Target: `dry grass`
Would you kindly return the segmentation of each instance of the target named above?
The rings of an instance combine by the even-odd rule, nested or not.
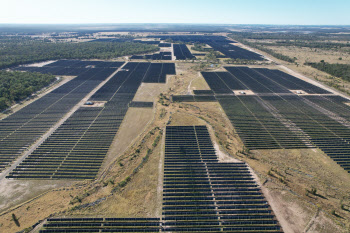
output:
[[[108,152],[105,160],[102,167],[103,168],[107,167],[116,157],[121,155],[130,145],[133,141],[135,139],[142,133],[148,123],[152,120],[153,112],[153,108],[129,108],[125,117],[119,129],[117,134],[114,139]]]
[[[271,46],[266,48],[273,49],[274,51],[290,57],[296,57],[298,63],[303,64],[306,62],[319,62],[323,59],[325,62],[332,63],[349,64],[350,62],[350,55],[348,51],[344,50],[318,49],[302,47],[288,46],[283,47],[283,46],[278,47],[276,46]],[[339,60],[340,56],[343,59]]]
[[[169,85],[168,84],[152,83],[142,83],[137,92],[133,100],[134,101],[147,101],[152,102],[156,99],[154,98],[160,94],[160,93],[168,91],[167,90]],[[172,76],[167,76],[168,79],[172,78],[170,77]]]

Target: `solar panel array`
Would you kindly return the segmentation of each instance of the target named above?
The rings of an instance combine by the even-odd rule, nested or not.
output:
[[[173,102],[216,102],[217,100],[215,96],[213,95],[176,95],[171,97]]]
[[[156,53],[151,55],[135,55],[131,56],[131,59],[136,59],[136,60],[140,59],[157,60],[172,60],[171,52],[158,52],[160,53]]]
[[[50,218],[40,231],[41,233],[58,232],[242,232],[283,232],[269,205],[252,176],[245,163],[222,163],[218,161],[206,126],[167,126],[166,130],[163,191],[163,220],[156,218]]]
[[[193,90],[193,93],[196,95],[214,95],[214,92],[211,90]]]
[[[165,83],[166,81],[166,75],[176,75],[175,64],[173,63],[152,63],[149,68],[147,73],[143,81],[143,82],[148,83]]]
[[[153,108],[153,102],[147,102],[137,101],[133,101],[129,103],[129,107],[142,108]]]
[[[157,45],[160,47],[171,47],[171,43],[161,43]]]
[[[0,172],[20,155],[46,132],[52,127],[74,106],[103,81],[115,71],[115,68],[94,68],[90,69],[87,69],[76,78],[66,83],[25,107],[18,111],[1,120],[0,121]]]
[[[176,58],[176,60],[182,60],[191,59],[195,59],[195,56],[192,55],[190,51],[187,47],[186,44],[173,44],[174,55]]]
[[[115,69],[120,67],[125,63],[123,62],[115,62],[93,61],[71,60],[58,60],[58,61],[48,64],[42,67],[37,67],[23,66],[17,67],[14,69],[21,71],[38,72],[47,74],[49,73],[54,75],[58,75],[75,76],[79,75],[91,68],[111,68]]]
[[[350,155],[349,151],[350,131],[349,117],[343,117],[349,114],[350,108],[342,102],[338,102],[331,97],[315,96],[304,97],[296,96],[290,96],[276,97],[270,96],[268,97],[263,97],[264,100],[274,106],[286,119],[291,120],[294,124],[305,132],[311,139],[312,143],[322,150],[347,171],[350,172]],[[325,114],[321,109],[331,109],[332,114]],[[343,116],[337,115],[337,109],[342,111]],[[313,104],[317,104],[319,106],[314,106]]]
[[[52,218],[47,220],[47,223],[43,225],[43,229],[39,231],[40,233],[69,232],[160,232],[161,227],[159,218]]]
[[[202,72],[203,76],[212,90],[214,95],[206,90],[200,91],[194,91],[195,95],[172,96],[173,101],[199,102],[204,101],[218,101],[247,148],[252,149],[284,149],[318,147],[322,150],[347,171],[350,172],[350,156],[348,143],[350,139],[350,105],[344,104],[350,100],[332,94],[324,89],[280,71],[262,68],[234,67],[224,67],[230,72]],[[254,91],[253,95],[249,94],[235,95],[234,91]],[[299,90],[310,95],[297,95],[290,90]]]
[[[278,70],[272,70],[264,68],[256,68],[254,69],[246,67],[225,67],[226,70],[232,74],[234,80],[242,84],[254,92],[258,94],[270,93],[279,94],[291,94],[291,90],[301,90],[311,94],[330,94],[330,92],[303,80],[290,75]],[[236,85],[231,85],[231,89],[241,90],[240,87],[236,87]],[[227,82],[224,80],[227,84],[232,81]]]
[[[171,69],[162,68],[161,63],[154,64],[148,63],[129,63],[124,66],[124,70],[117,73],[101,88],[91,97],[90,101],[106,101],[104,107],[81,107],[65,122],[44,142],[9,174],[7,178],[42,179],[94,179],[123,120],[129,107],[129,104],[133,99],[141,83],[145,80],[159,82],[165,81],[166,71],[175,71]],[[174,64],[167,64],[167,67],[174,68]],[[150,104],[146,104],[148,108]]]
[[[148,41],[138,40],[134,40],[134,42],[139,43],[147,44],[156,45],[160,44],[160,41]]]
[[[308,136],[301,132],[299,128],[295,127],[291,123],[286,120],[281,118],[262,105],[262,101],[256,96],[237,96],[227,97],[221,96],[217,98],[236,131],[240,136],[246,147],[250,149],[279,149],[283,148],[288,149],[307,148],[312,146],[308,140]]]
[[[259,60],[264,60],[262,56],[258,54],[235,45],[230,44],[235,42],[230,40],[229,41],[226,37],[220,36],[194,35],[156,35],[154,36],[148,36],[154,38],[160,38],[161,40],[165,40],[170,39],[176,42],[180,41],[188,43],[193,43],[197,42],[207,44],[215,50],[220,52],[229,58],[236,59]],[[175,53],[175,46],[174,51]],[[182,60],[184,59],[179,59]]]
[[[272,211],[248,169],[246,163],[219,163],[206,126],[167,126],[166,130],[163,191],[163,231],[170,232],[283,232],[272,212]]]

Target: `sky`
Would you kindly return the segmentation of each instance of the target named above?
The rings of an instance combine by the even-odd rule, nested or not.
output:
[[[117,23],[178,23],[201,24],[259,24],[304,25],[350,25],[350,0],[0,0],[0,24],[94,24]]]

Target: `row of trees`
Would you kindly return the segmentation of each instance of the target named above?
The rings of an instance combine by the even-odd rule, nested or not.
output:
[[[304,64],[307,65],[308,65],[313,67],[317,69],[325,72],[333,76],[338,77],[344,79],[342,80],[350,81],[350,65],[348,64],[331,64],[323,61],[323,60],[320,62],[308,62]]]
[[[315,41],[335,40],[340,41],[349,41],[350,37],[350,35],[348,34],[343,33],[335,34],[336,33],[330,31],[326,32],[321,32],[305,33],[302,31],[298,32],[288,32],[284,33],[254,32],[231,32],[231,36],[239,39],[243,39],[266,40],[279,40],[310,41],[308,42]]]
[[[282,41],[277,41],[273,43],[259,43],[260,46],[286,46],[305,47],[310,48],[329,49],[333,49],[346,48],[350,47],[350,43],[349,42],[345,43],[330,42],[308,41],[295,41],[286,40]]]
[[[135,54],[140,54],[158,51],[159,47],[157,46],[145,44],[129,42],[97,42],[75,43],[50,43],[41,41],[29,40],[16,40],[15,42],[0,40],[0,69],[11,67],[16,65],[29,63],[53,59],[106,59]]]
[[[0,71],[0,111],[4,110],[16,102],[20,101],[26,98],[35,92],[52,83],[56,79],[53,75],[37,73],[23,72],[13,71],[15,72]]]

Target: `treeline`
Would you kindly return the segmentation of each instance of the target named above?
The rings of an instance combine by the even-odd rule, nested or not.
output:
[[[348,34],[334,34],[321,32],[307,33],[301,32],[273,33],[267,33],[259,32],[261,33],[251,32],[231,32],[231,36],[239,39],[245,39],[266,40],[298,40],[307,41],[328,40],[349,41],[350,37],[350,35]]]
[[[304,64],[307,65],[308,65],[317,69],[325,72],[333,76],[338,77],[344,79],[342,80],[350,81],[350,65],[348,64],[332,64],[325,62],[319,62],[315,63],[311,62],[308,62]]]
[[[299,33],[301,34],[295,33],[264,33],[244,32],[232,32],[231,35],[235,38],[246,39],[265,40],[269,39],[270,40],[315,40],[319,37],[315,34],[309,34]]]
[[[66,59],[106,59],[135,54],[140,54],[158,51],[159,47],[157,46],[145,44],[129,42],[100,42],[78,43],[53,43],[31,40],[17,40],[14,42],[3,40],[0,43],[0,69],[6,68],[17,65],[47,60]]]
[[[53,75],[37,73],[23,72],[13,71],[15,72],[0,71],[0,111],[4,110],[16,102],[20,101],[28,97],[33,93],[47,86],[55,80],[56,80]]]
[[[327,42],[320,42],[314,41],[310,42],[304,41],[294,41],[286,40],[284,41],[277,41],[273,43],[263,43],[259,42],[258,44],[261,46],[289,46],[304,47],[311,48],[330,49],[336,49],[346,47],[350,47],[350,43],[349,42],[345,43]]]

